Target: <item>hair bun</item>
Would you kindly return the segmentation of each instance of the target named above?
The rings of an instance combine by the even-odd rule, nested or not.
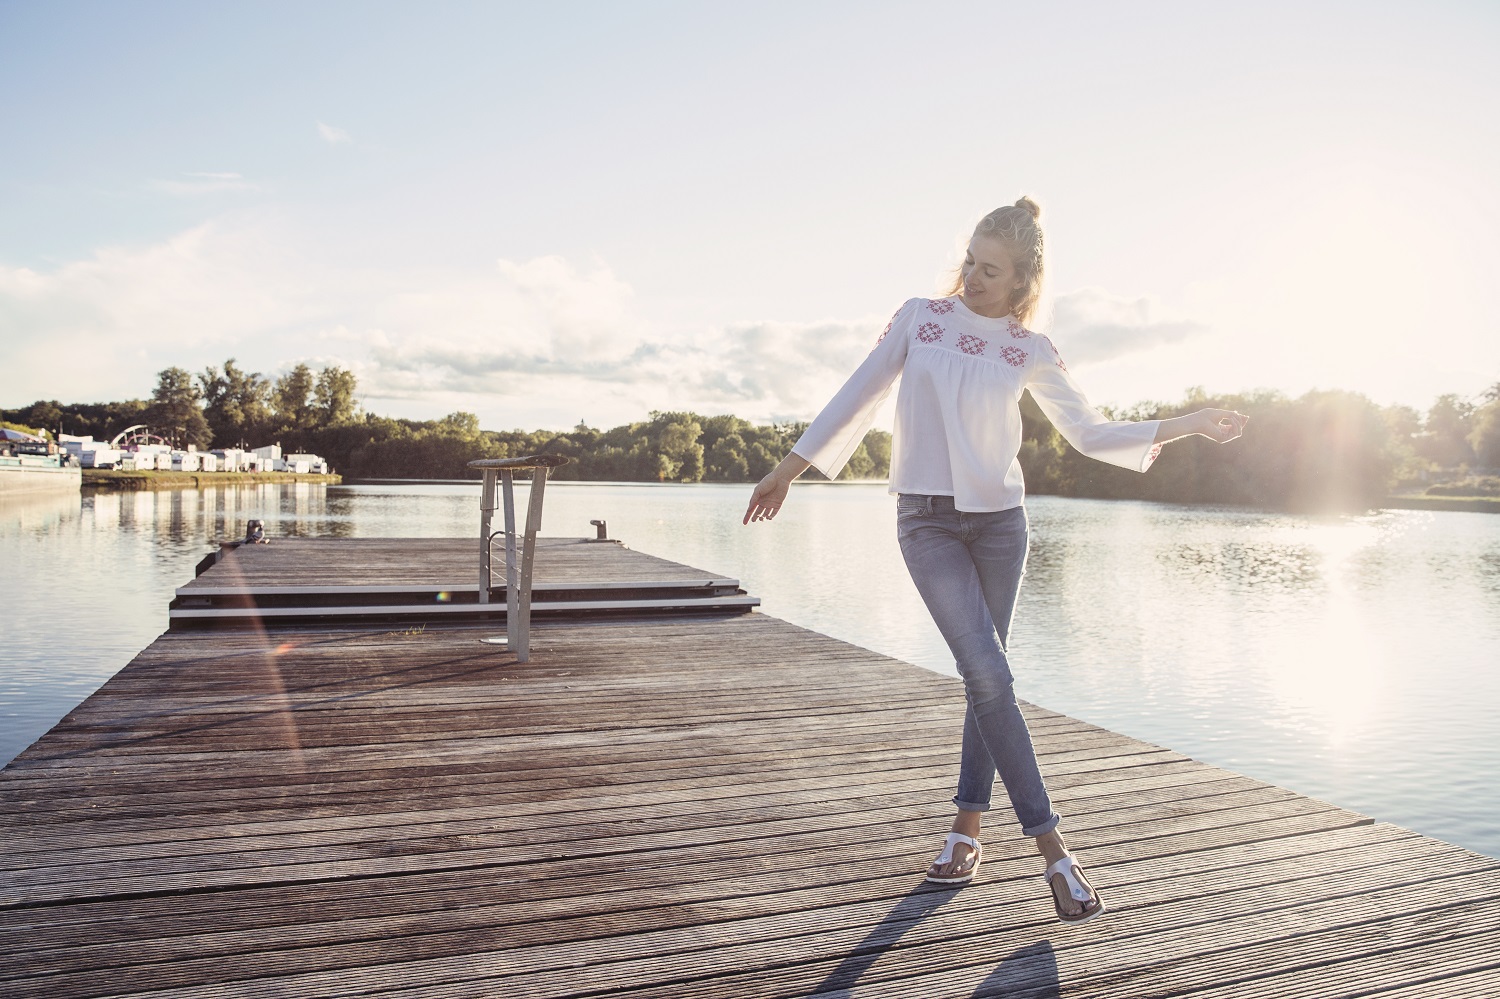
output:
[[[1028,196],[1023,196],[1014,203],[1014,207],[1022,208],[1028,212],[1034,220],[1039,220],[1041,210],[1039,205]]]

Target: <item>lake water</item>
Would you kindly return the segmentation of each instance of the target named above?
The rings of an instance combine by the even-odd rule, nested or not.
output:
[[[1396,511],[1356,517],[1307,517],[1239,509],[1034,497],[1028,500],[1033,545],[1010,643],[1019,694],[1040,705],[1491,855],[1500,857],[1500,737],[1500,515]],[[467,536],[477,533],[477,486],[411,485],[328,487],[279,484],[230,489],[104,495],[0,504],[0,544],[9,626],[0,668],[0,763],[13,758],[166,628],[168,601],[217,538],[241,536],[246,518],[263,518],[272,537]],[[953,663],[906,574],[894,537],[894,502],[878,484],[799,484],[774,524],[740,525],[749,487],[552,483],[547,492],[544,535],[589,536],[591,518],[608,520],[610,535],[639,550],[739,578],[768,614],[952,675]]]

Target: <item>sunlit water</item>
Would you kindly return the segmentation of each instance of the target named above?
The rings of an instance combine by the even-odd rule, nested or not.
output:
[[[1234,509],[1034,497],[1028,500],[1033,543],[1010,646],[1021,695],[1042,705],[1485,853],[1500,856],[1500,797],[1493,788],[1500,757],[1500,515],[1400,511],[1357,517],[1314,518]],[[5,502],[0,507],[0,551],[9,627],[0,661],[0,763],[24,749],[165,628],[167,602],[217,538],[238,536],[250,516],[265,519],[271,536],[466,536],[477,533],[477,486],[313,486],[304,484]],[[799,484],[775,523],[740,526],[748,487],[553,483],[547,492],[544,534],[587,536],[596,517],[632,548],[739,578],[773,615],[941,672],[953,673],[952,661],[908,578],[894,539],[894,503],[881,486]]]

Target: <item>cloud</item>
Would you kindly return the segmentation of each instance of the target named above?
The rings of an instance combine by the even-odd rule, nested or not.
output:
[[[136,397],[150,391],[156,371],[175,364],[190,368],[213,353],[215,363],[279,329],[316,321],[317,306],[303,294],[286,253],[268,256],[271,241],[260,229],[206,224],[153,245],[108,247],[47,272],[0,266],[0,343],[13,365],[2,382],[8,406],[53,397],[79,401]]]
[[[352,136],[346,130],[325,123],[320,120],[317,124],[318,134],[329,144],[338,144],[352,141]]]
[[[195,371],[233,356],[246,368],[273,375],[298,363],[339,364],[355,371],[367,409],[419,418],[467,408],[490,427],[569,425],[582,413],[603,426],[640,418],[653,408],[729,412],[755,420],[811,418],[866,356],[886,318],[876,315],[805,321],[765,318],[716,325],[670,326],[642,311],[633,288],[601,260],[576,262],[558,256],[496,260],[474,270],[343,267],[324,254],[299,254],[295,224],[240,218],[200,226],[153,245],[106,248],[47,272],[0,266],[0,334],[9,364],[0,405],[22,405],[37,398],[112,399],[149,394],[157,371],[175,364]],[[1205,334],[1206,324],[1168,314],[1155,301],[1086,288],[1057,298],[1053,328],[1064,355],[1075,365],[1138,354]],[[236,183],[238,175],[191,175],[193,181]]]
[[[865,356],[884,322],[883,316],[804,323],[762,319],[709,328],[668,328],[639,313],[633,289],[600,260],[581,265],[553,255],[522,261],[503,259],[474,272],[345,268],[297,254],[289,232],[274,226],[224,223],[202,225],[156,245],[107,248],[48,272],[0,267],[0,322],[10,367],[0,405],[21,405],[42,397],[81,401],[136,397],[149,393],[158,370],[175,365],[195,371],[233,356],[244,367],[273,375],[297,363],[338,363],[356,372],[367,408],[393,415],[436,415],[462,408],[479,412],[486,426],[545,426],[583,414],[604,425],[640,418],[651,409],[689,408],[761,419],[810,418]]]
[[[515,395],[544,393],[587,384],[639,399],[640,413],[653,408],[705,408],[759,418],[810,417],[856,366],[878,334],[880,323],[873,318],[862,322],[801,324],[766,322],[699,331],[690,336],[625,339],[601,351],[575,351],[539,332],[489,344],[383,336],[371,353],[373,387],[384,394],[407,397],[418,391]]]
[[[493,276],[462,288],[452,287],[393,297],[379,309],[379,334],[370,338],[366,380],[373,394],[394,399],[412,399],[425,393],[542,398],[572,395],[571,408],[581,408],[604,391],[638,415],[658,408],[704,408],[764,419],[789,415],[810,416],[855,367],[877,337],[882,322],[873,316],[854,322],[827,321],[818,323],[752,322],[719,328],[670,331],[658,328],[633,312],[634,291],[602,264],[583,271],[559,257],[546,257],[526,262],[498,261]]]
[[[1192,319],[1163,315],[1163,307],[1153,299],[1145,296],[1130,298],[1110,294],[1102,289],[1089,287],[1058,296],[1054,302],[1051,332],[1071,364],[1086,364],[1142,352],[1162,345],[1179,342],[1206,334],[1210,329],[1207,324]]]
[[[192,197],[227,192],[255,191],[260,189],[257,185],[246,181],[240,173],[220,172],[184,172],[179,179],[153,181],[150,186],[154,189],[175,196]]]

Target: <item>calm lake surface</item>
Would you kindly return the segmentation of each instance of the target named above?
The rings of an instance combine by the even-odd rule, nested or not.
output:
[[[1500,515],[1395,511],[1357,517],[1307,517],[1236,509],[1035,497],[1028,500],[1033,544],[1010,644],[1019,695],[1044,706],[1494,856],[1500,856],[1500,737]],[[478,486],[277,484],[231,489],[120,494],[0,503],[0,554],[10,628],[0,662],[0,764],[14,757],[167,628],[167,602],[218,538],[241,537],[246,518],[265,519],[271,537],[467,536],[477,533]],[[762,611],[942,673],[954,673],[952,659],[909,581],[894,538],[894,501],[880,484],[799,484],[775,523],[740,526],[750,487],[551,483],[547,493],[543,534],[590,537],[589,519],[607,519],[610,535],[637,549],[734,577],[763,600]]]

